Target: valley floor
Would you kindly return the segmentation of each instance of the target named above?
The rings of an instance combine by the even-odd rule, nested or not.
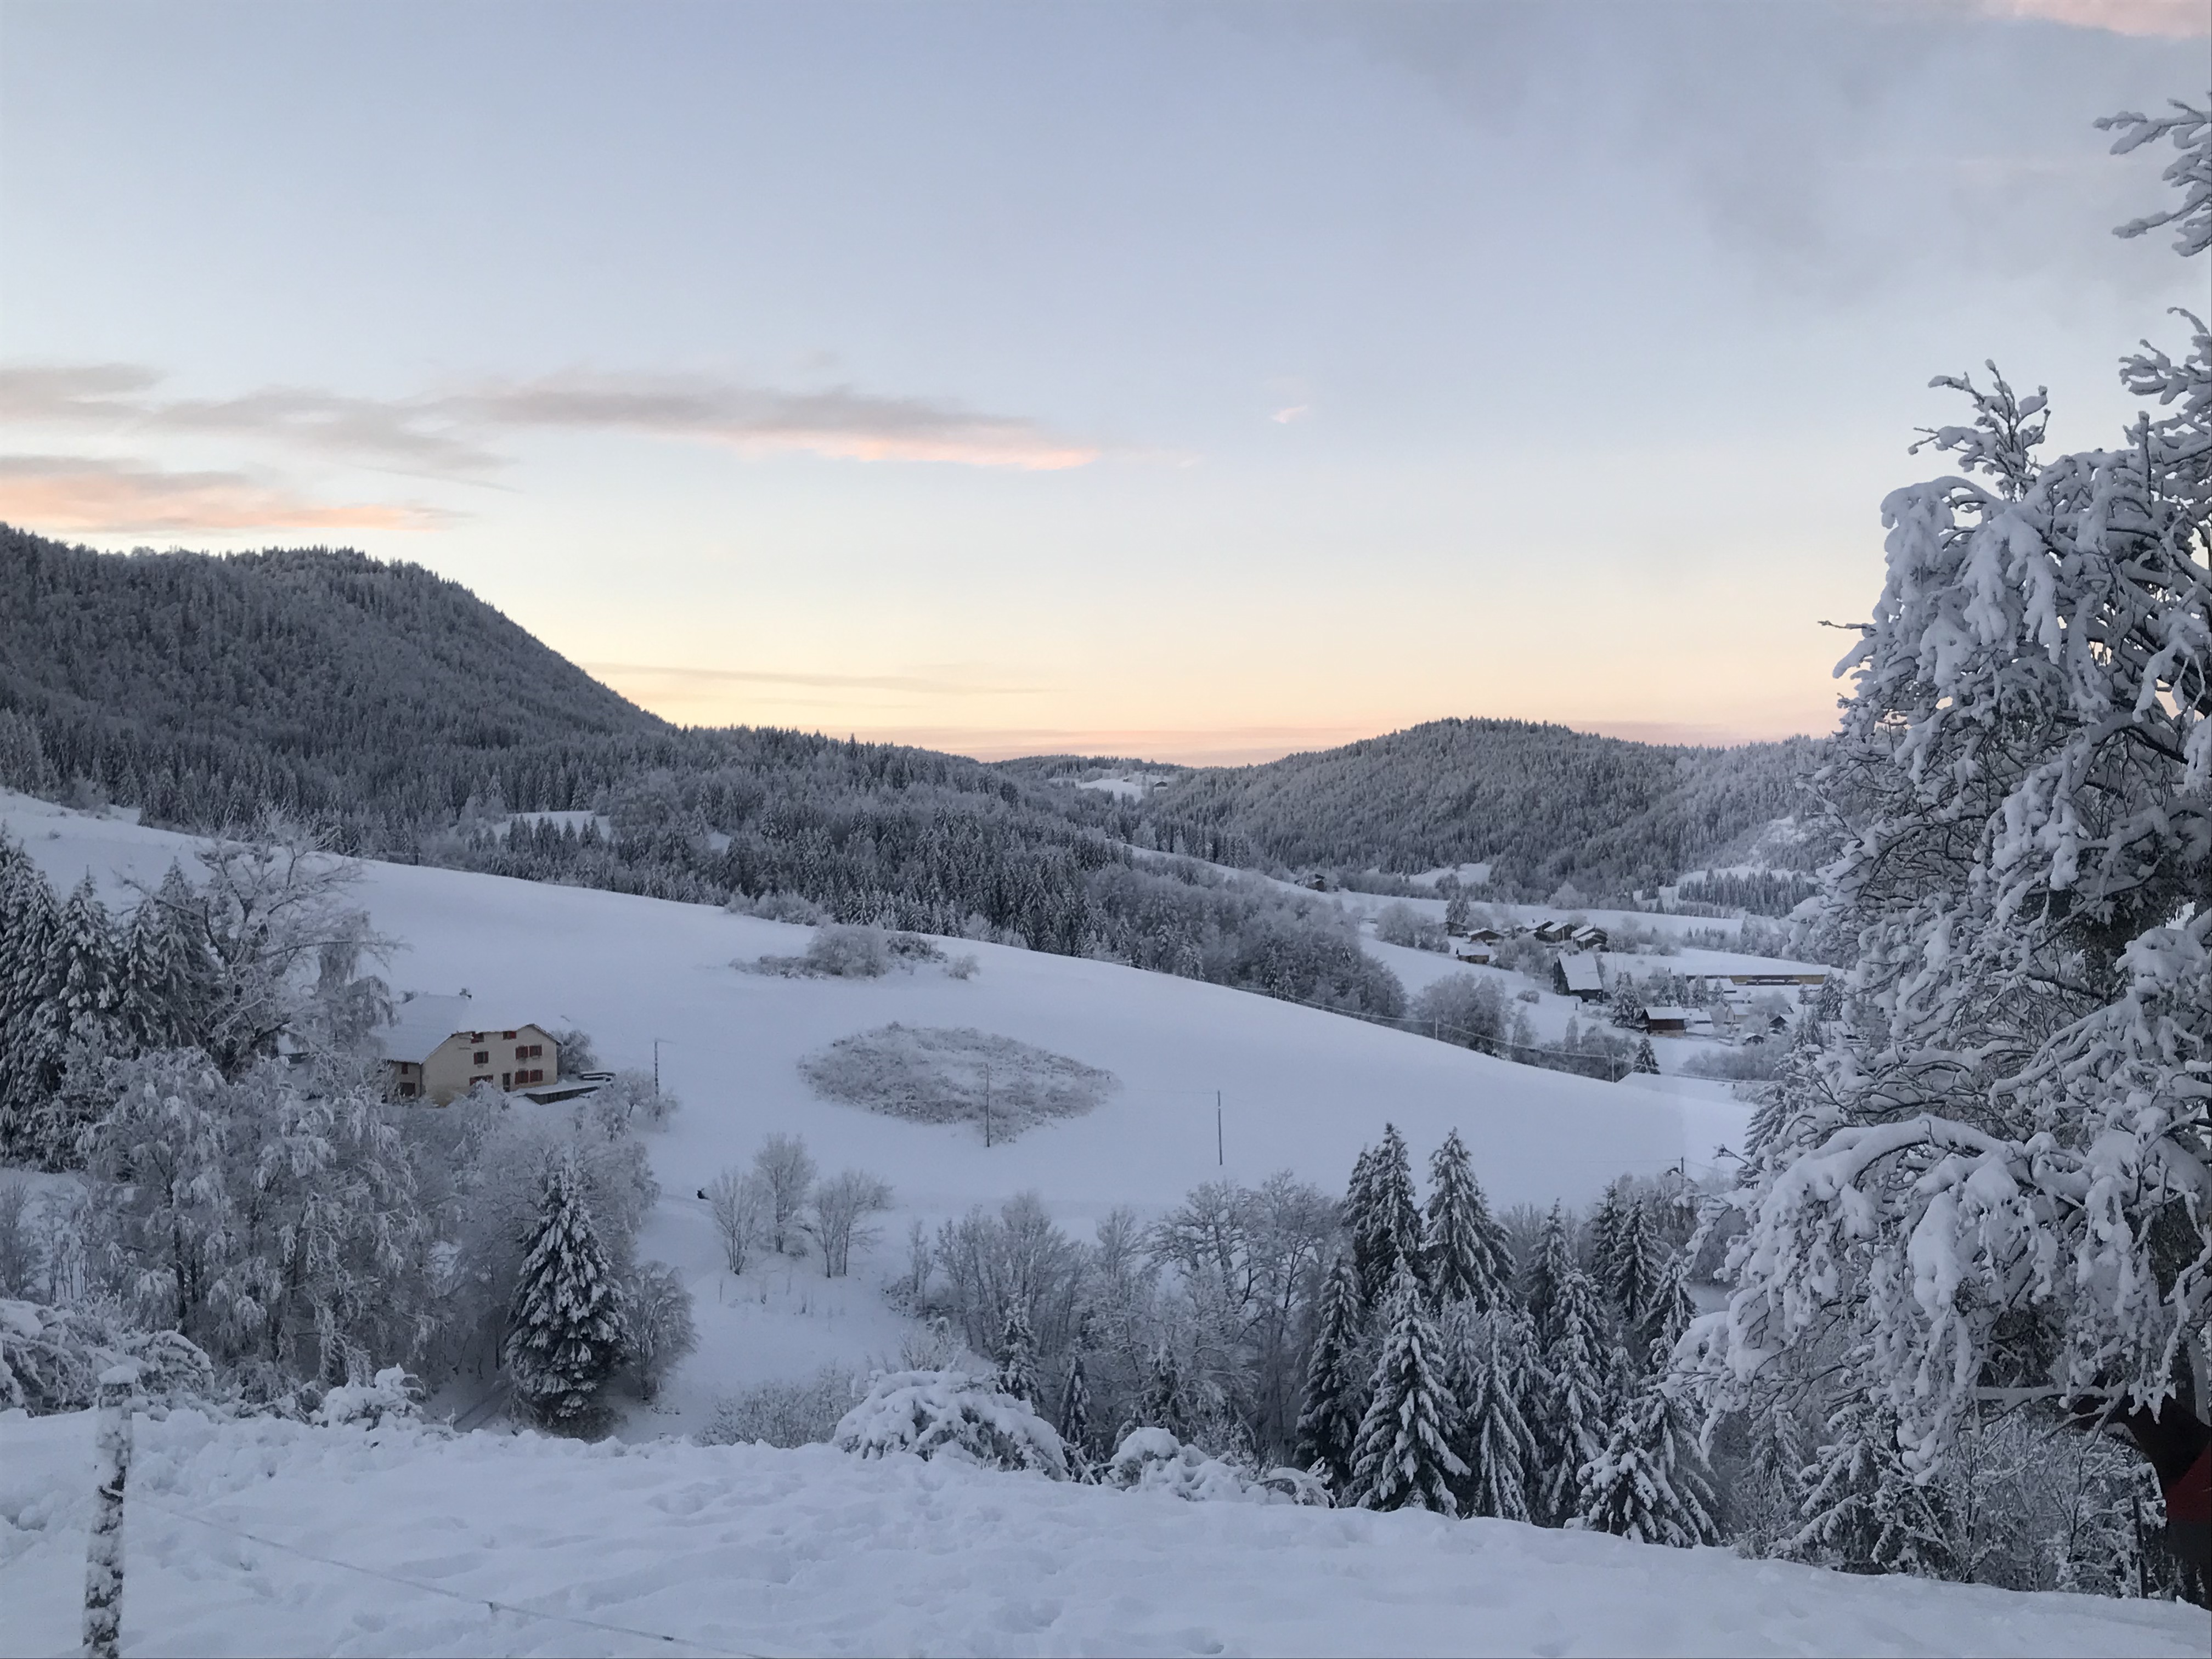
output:
[[[2203,1609],[1839,1574],[1502,1522],[1212,1503],[1060,1484],[904,1457],[867,1463],[830,1449],[598,1443],[482,1434],[448,1437],[407,1425],[325,1430],[268,1420],[219,1424],[182,1412],[159,1424],[142,1418],[126,1524],[125,1654],[1389,1654],[2203,1655]],[[90,1417],[0,1415],[0,1652],[73,1653],[93,1469]]]

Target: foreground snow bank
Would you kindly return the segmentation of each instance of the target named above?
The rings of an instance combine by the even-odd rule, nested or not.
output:
[[[830,1449],[599,1444],[480,1435],[450,1437],[407,1423],[331,1429],[270,1421],[221,1424],[181,1413],[140,1426],[128,1522],[124,1651],[135,1654],[1113,1653],[2203,1654],[2202,1610],[1840,1575],[1495,1522],[1281,1506],[1194,1503],[897,1456],[864,1460]],[[93,1468],[91,1418],[0,1416],[0,1652],[73,1652]]]

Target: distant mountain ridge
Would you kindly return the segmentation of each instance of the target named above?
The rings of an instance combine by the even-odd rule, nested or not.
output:
[[[834,844],[880,805],[993,819],[994,836],[1093,866],[1096,838],[1233,865],[1403,872],[1486,860],[1507,887],[1538,893],[1571,880],[1595,897],[1656,885],[1722,856],[1797,805],[1795,779],[1818,751],[1809,739],[1720,750],[1643,744],[1511,720],[1454,719],[1254,767],[1202,768],[1057,756],[998,763],[766,728],[680,728],[624,700],[461,586],[426,569],[341,550],[293,549],[242,554],[99,554],[0,525],[0,781],[48,796],[74,788],[142,807],[151,822],[204,830],[272,807],[332,824],[348,849],[385,856],[451,858],[456,826],[520,810],[613,812],[628,842],[620,878],[587,859],[561,878],[705,896],[764,882],[822,893],[860,891],[911,837],[869,853],[850,871],[799,842],[811,826]],[[1155,785],[1136,799],[1067,785],[1093,766],[1148,770]],[[707,869],[680,848],[711,836],[737,836],[749,851],[738,867]],[[538,835],[498,854],[521,867]],[[988,884],[968,870],[951,886]]]
[[[1255,858],[1296,869],[1376,870],[1407,873],[1479,860],[1492,863],[1500,880],[1528,891],[1569,882],[1611,895],[1660,885],[1728,852],[1800,805],[1800,779],[1820,753],[1820,741],[1804,738],[1724,749],[1647,744],[1523,720],[1446,718],[1341,747],[1246,767],[1151,767],[1168,778],[1125,810],[1158,837],[1213,836],[1249,848]],[[1023,775],[1073,777],[1088,768],[1075,757],[1001,763]]]

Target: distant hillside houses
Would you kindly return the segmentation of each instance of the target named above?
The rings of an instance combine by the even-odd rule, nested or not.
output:
[[[441,1106],[478,1086],[490,1085],[544,1103],[571,1098],[591,1092],[604,1079],[598,1073],[562,1079],[559,1042],[540,1024],[518,1018],[514,1011],[495,1012],[465,993],[455,996],[410,994],[394,1009],[393,1024],[377,1032],[385,1054],[387,1093],[398,1099],[423,1099]]]

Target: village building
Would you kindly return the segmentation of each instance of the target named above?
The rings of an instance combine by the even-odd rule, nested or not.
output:
[[[1494,960],[1497,936],[1487,930],[1480,930],[1481,933],[1451,939],[1451,953],[1455,960],[1478,965],[1488,965]]]
[[[1644,1029],[1647,1034],[1656,1036],[1711,1036],[1713,1032],[1713,1019],[1705,1010],[1691,1007],[1654,1006],[1641,1010]]]
[[[1578,950],[1603,951],[1609,946],[1609,934],[1604,930],[1590,924],[1574,930],[1569,936],[1568,942]]]
[[[376,1032],[384,1051],[388,1095],[401,1100],[425,1100],[441,1105],[481,1085],[544,1101],[571,1097],[595,1088],[597,1079],[562,1078],[559,1042],[540,1024],[515,1018],[513,1012],[495,1012],[465,994],[459,996],[410,995],[394,1009],[394,1024]]]
[[[1606,995],[1598,957],[1594,954],[1567,954],[1559,957],[1554,969],[1554,988],[1561,994],[1572,996],[1584,1001],[1602,1000]]]

